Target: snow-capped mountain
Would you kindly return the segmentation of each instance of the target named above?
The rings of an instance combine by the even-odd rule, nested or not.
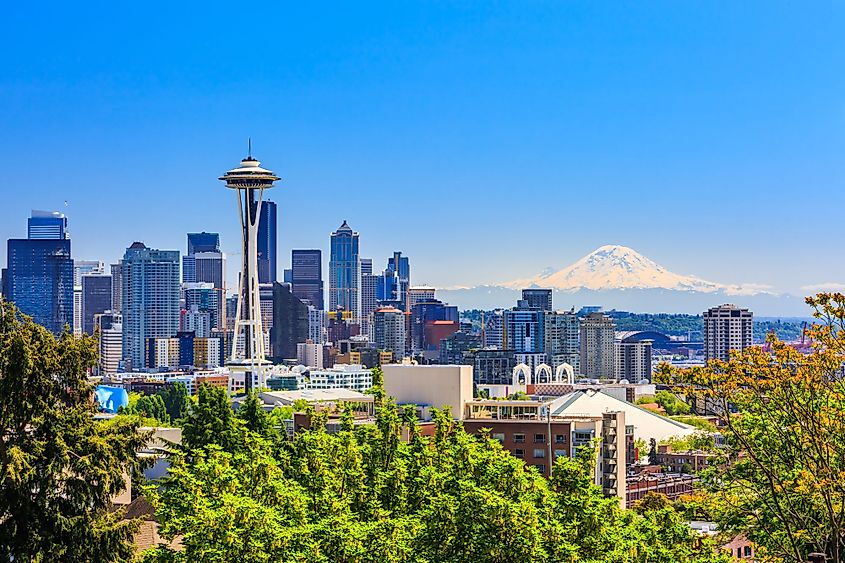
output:
[[[752,294],[761,292],[763,288],[755,285],[734,286],[708,281],[694,276],[677,274],[628,247],[617,245],[605,245],[585,256],[573,264],[558,271],[546,271],[534,277],[507,282],[499,285],[507,288],[518,289],[535,286],[556,289],[562,291],[599,290],[652,289],[664,289],[676,291],[689,291],[711,293],[722,291],[728,294]]]
[[[768,286],[753,284],[732,285],[710,281],[691,275],[677,274],[630,248],[618,245],[605,245],[563,269],[548,269],[533,277],[477,287],[457,287],[438,290],[438,298],[464,309],[510,307],[515,304],[523,288],[539,287],[553,289],[555,308],[567,308],[588,305],[600,305],[607,309],[615,309],[636,312],[670,312],[699,313],[709,307],[725,303],[731,303],[750,308],[760,315],[807,315],[807,309],[802,299],[786,294],[779,295],[771,292]]]

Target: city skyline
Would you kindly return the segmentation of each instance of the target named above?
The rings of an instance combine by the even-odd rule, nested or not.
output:
[[[9,134],[0,139],[0,162],[7,171],[0,220],[2,238],[23,237],[22,219],[32,209],[60,210],[70,215],[75,256],[112,262],[136,239],[156,248],[182,249],[185,232],[219,231],[226,254],[237,256],[238,225],[229,216],[230,200],[214,186],[217,173],[246,152],[246,138],[252,135],[256,154],[285,179],[272,199],[279,204],[279,254],[284,265],[292,248],[320,248],[328,255],[327,235],[345,218],[362,234],[361,254],[378,260],[400,248],[415,260],[415,281],[443,287],[494,283],[564,265],[605,244],[626,244],[678,272],[732,284],[756,283],[797,295],[845,283],[845,263],[838,259],[838,210],[845,201],[843,77],[845,6],[829,3],[796,13],[785,5],[707,7],[658,3],[648,6],[395,6],[391,11],[342,6],[316,17],[315,7],[262,7],[262,15],[279,33],[220,49],[202,31],[243,20],[252,14],[180,6],[194,23],[186,28],[179,18],[128,18],[121,30],[95,28],[85,10],[62,6],[33,18],[25,4],[10,6],[10,20],[22,22],[3,37],[0,118]],[[532,227],[489,237],[490,227],[510,220],[515,212],[528,215]],[[39,162],[38,190],[9,189],[26,182],[20,161]],[[433,219],[424,236],[408,227],[407,214]],[[219,77],[242,76],[247,65],[250,77],[233,88]],[[119,214],[122,221],[109,228],[108,215]]]

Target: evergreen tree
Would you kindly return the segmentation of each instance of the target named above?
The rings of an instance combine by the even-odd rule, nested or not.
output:
[[[175,422],[185,417],[188,413],[190,403],[190,399],[186,385],[182,382],[176,382],[168,388],[157,393],[162,397],[167,413],[171,421]]]
[[[227,451],[231,452],[242,446],[241,427],[233,412],[228,394],[225,389],[203,383],[199,386],[197,394],[197,403],[183,422],[183,445],[189,449],[197,449],[214,443]]]
[[[238,418],[243,421],[247,429],[263,437],[268,438],[272,435],[273,431],[268,415],[263,408],[257,392],[251,391],[245,398],[241,404],[237,414]]]
[[[87,370],[96,365],[96,341],[91,337],[75,338],[67,331],[58,339],[27,317],[21,317],[12,305],[0,302],[0,478],[0,561],[109,561],[128,560],[133,554],[132,538],[138,523],[121,520],[121,512],[112,510],[112,498],[125,489],[125,473],[140,470],[137,452],[149,437],[139,432],[137,419],[126,417],[107,422],[93,420],[97,410],[93,387],[87,383]]]

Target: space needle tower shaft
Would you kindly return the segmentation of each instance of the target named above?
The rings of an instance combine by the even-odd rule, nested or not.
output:
[[[258,265],[258,233],[261,210],[265,190],[273,187],[275,182],[281,179],[268,170],[260,167],[260,162],[252,157],[251,153],[242,160],[239,167],[228,171],[218,179],[226,182],[226,187],[235,191],[237,197],[242,236],[242,266],[238,287],[238,297],[231,356],[229,363],[230,369],[243,372],[245,389],[247,393],[251,391],[256,377],[261,380],[269,364],[266,358],[260,304]],[[242,350],[238,345],[240,338],[243,342]]]

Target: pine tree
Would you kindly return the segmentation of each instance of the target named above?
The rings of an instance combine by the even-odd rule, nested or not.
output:
[[[20,316],[12,305],[0,303],[0,479],[0,561],[114,561],[130,559],[133,553],[132,539],[138,523],[121,520],[121,512],[112,510],[112,498],[125,489],[125,473],[141,470],[137,453],[149,436],[139,432],[137,419],[124,417],[108,422],[93,420],[97,410],[92,387],[87,381],[87,370],[96,365],[96,342],[90,337],[75,338],[67,331],[56,340],[47,330]]]

